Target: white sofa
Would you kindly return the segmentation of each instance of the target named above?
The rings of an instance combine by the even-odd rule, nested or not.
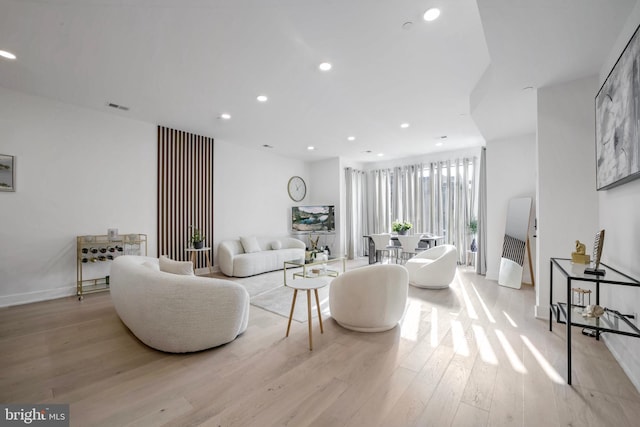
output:
[[[150,347],[166,352],[181,353],[197,351],[221,345],[232,341],[247,328],[249,315],[249,295],[245,288],[238,284],[227,280],[161,272],[158,265],[158,259],[138,256],[120,256],[113,261],[110,276],[110,292],[115,309],[123,322],[137,338]]]
[[[243,238],[236,240],[227,240],[220,243],[217,250],[218,262],[221,270],[226,276],[237,277],[245,277],[271,271],[283,269],[285,261],[304,261],[306,244],[298,239],[287,237],[257,237]]]
[[[337,323],[345,328],[361,332],[379,332],[388,330],[395,327],[404,314],[408,292],[408,274],[405,267],[395,264],[376,264],[348,271],[334,279],[330,284],[329,299],[331,315]]]
[[[440,245],[419,253],[415,256],[407,261],[405,265],[409,273],[409,283],[416,287],[434,289],[438,289],[447,288],[454,279],[456,272],[458,255],[456,247],[452,245]]]

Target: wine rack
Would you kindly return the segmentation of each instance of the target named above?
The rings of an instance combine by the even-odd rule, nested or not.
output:
[[[111,261],[120,256],[127,255],[147,255],[147,234],[135,234],[124,234],[111,238],[107,235],[89,235],[77,236],[77,295],[79,300],[83,299],[84,294],[109,290],[109,274]]]

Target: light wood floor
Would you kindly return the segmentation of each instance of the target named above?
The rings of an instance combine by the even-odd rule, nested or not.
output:
[[[293,323],[290,337],[285,339],[287,319],[252,306],[248,330],[235,341],[219,348],[188,355],[165,354],[146,347],[127,331],[116,315],[108,293],[88,295],[82,303],[72,297],[47,302],[0,309],[0,403],[71,403],[71,426],[272,426],[567,426],[640,426],[640,396],[602,342],[574,333],[573,386],[565,385],[566,364],[564,327],[555,324],[551,333],[547,322],[533,318],[534,289],[512,290],[483,279],[462,267],[450,289],[434,291],[411,288],[407,311],[401,326],[384,333],[363,334],[344,330],[331,319],[325,319],[323,336],[314,323],[314,351],[307,350],[307,323]]]

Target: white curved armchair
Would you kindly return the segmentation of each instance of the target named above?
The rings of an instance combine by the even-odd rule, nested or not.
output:
[[[414,286],[424,288],[431,288],[436,289],[448,287],[453,280],[455,276],[457,264],[457,250],[455,246],[451,245],[441,245],[429,249],[418,254],[414,257],[407,261],[405,265],[409,273],[409,283]]]
[[[408,291],[408,272],[402,265],[388,264],[376,264],[348,271],[331,281],[329,298],[331,314],[335,321],[345,328],[361,332],[380,332],[394,328],[402,317],[405,309]]]

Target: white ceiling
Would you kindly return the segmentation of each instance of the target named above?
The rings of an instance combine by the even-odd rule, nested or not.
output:
[[[211,136],[220,140],[310,161],[339,155],[357,161],[375,161],[481,145],[484,140],[535,131],[535,91],[521,91],[524,86],[540,87],[597,73],[637,0],[273,0],[0,0],[0,48],[17,54],[17,61],[0,60],[0,86],[124,116]],[[440,19],[429,24],[421,19],[425,10],[434,5],[443,10]],[[333,69],[325,74],[316,68],[323,60],[333,63]],[[130,107],[128,113],[105,106],[109,102]],[[270,97],[264,105],[255,100],[259,93]],[[229,122],[217,118],[223,111],[233,115]],[[448,136],[443,146],[435,147],[443,135]],[[399,127],[404,121],[412,124],[407,130]],[[357,136],[354,142],[346,141],[349,135]],[[317,147],[312,153],[307,150],[308,144]]]

